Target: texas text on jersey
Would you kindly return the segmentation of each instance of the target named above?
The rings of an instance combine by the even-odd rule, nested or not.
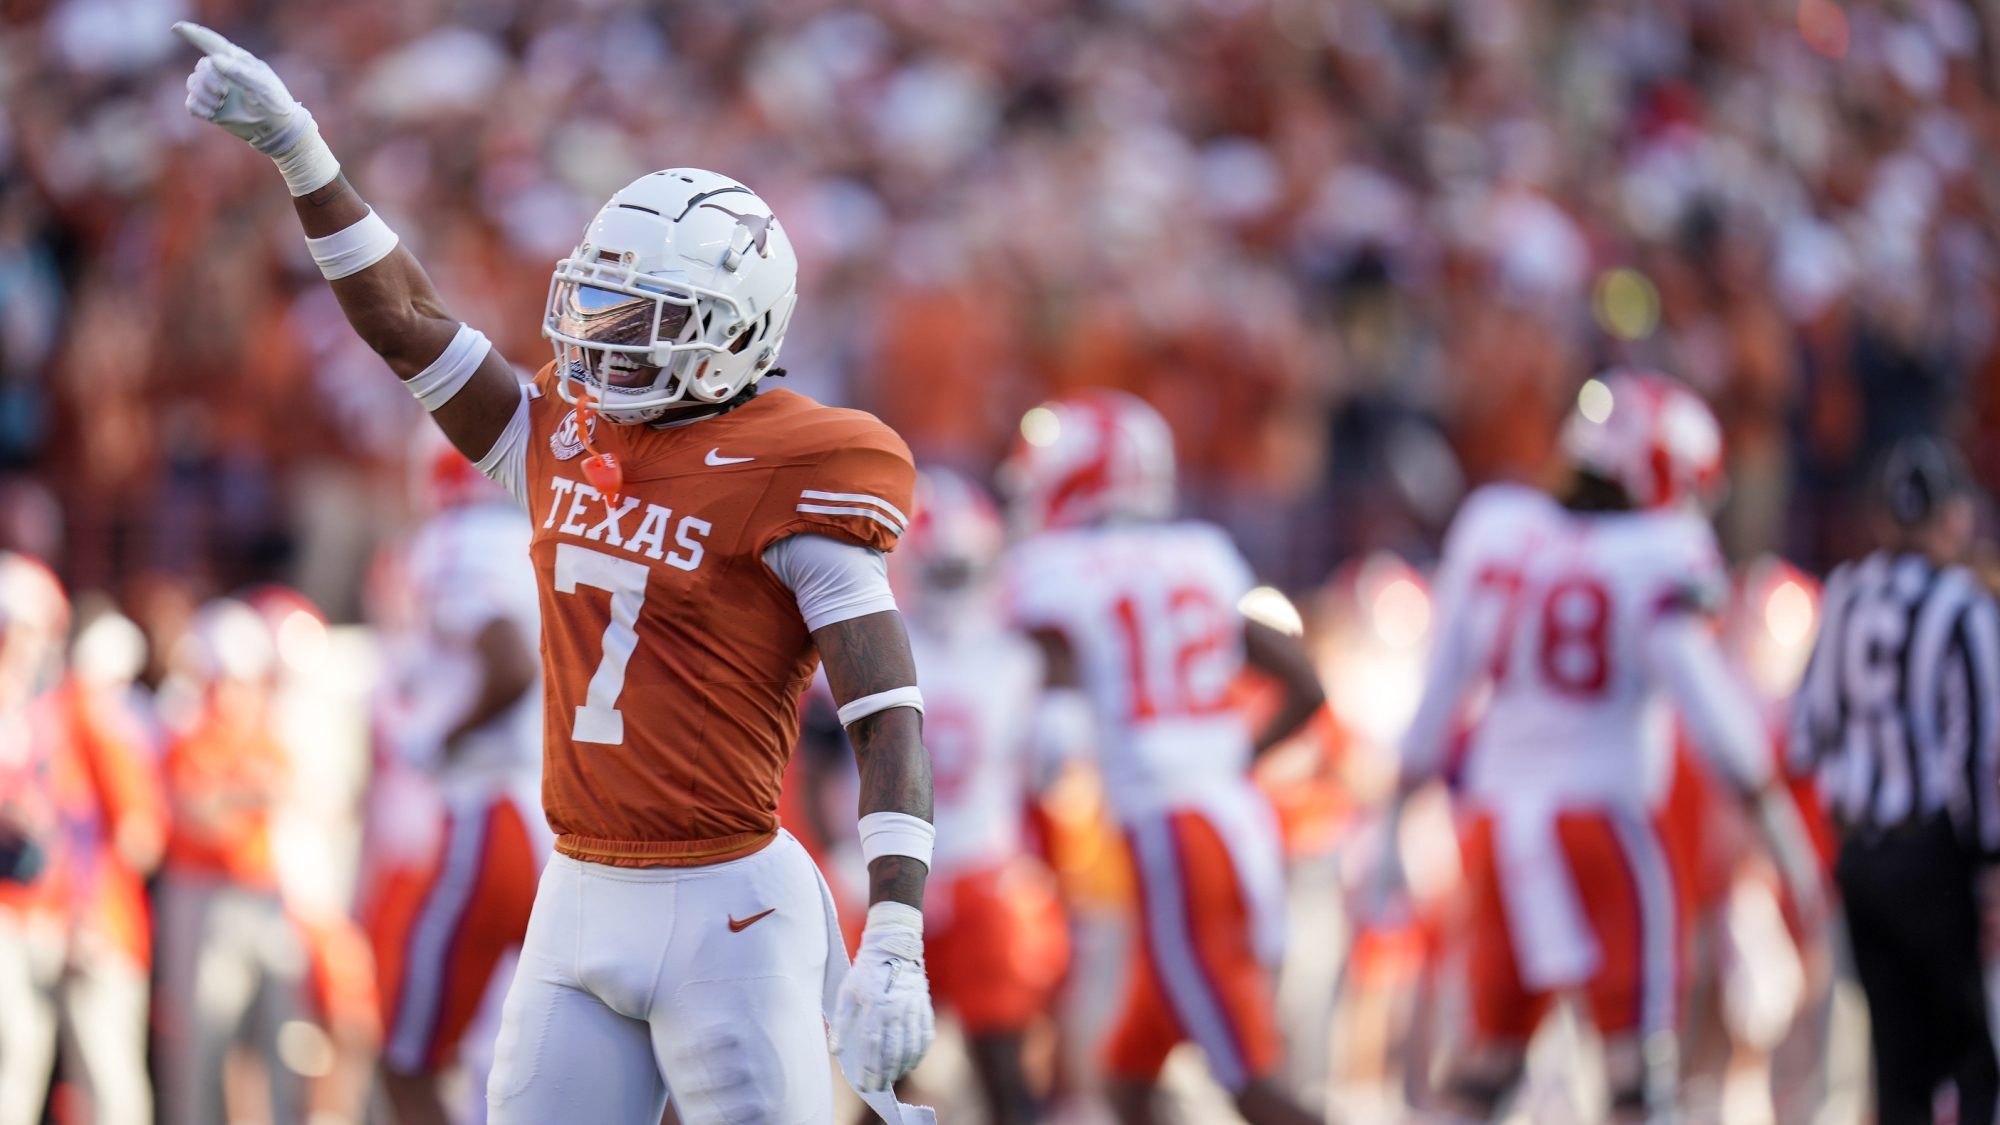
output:
[[[686,428],[600,425],[554,395],[552,363],[527,393],[518,480],[501,479],[522,499],[536,525],[530,554],[540,575],[546,679],[544,802],[559,852],[618,867],[712,864],[756,851],[774,838],[782,773],[797,735],[798,703],[819,659],[796,598],[762,560],[766,550],[790,535],[813,534],[887,552],[905,528],[915,470],[906,447],[893,432],[866,413],[826,407],[788,391],[760,393],[729,413]],[[624,467],[623,495],[608,497],[585,478],[580,459],[586,437]]]

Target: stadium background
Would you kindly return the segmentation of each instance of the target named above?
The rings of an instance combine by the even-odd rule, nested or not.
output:
[[[1704,390],[1728,427],[1733,487],[1724,540],[1738,557],[1776,548],[1814,564],[1851,542],[1841,514],[1858,465],[1900,432],[1941,426],[1968,436],[1996,404],[1995,55],[1974,8],[1958,3],[1382,3],[1232,0],[674,4],[356,0],[338,5],[7,0],[0,141],[0,456],[11,472],[13,525],[80,588],[115,590],[158,571],[218,590],[269,577],[293,581],[340,619],[355,617],[366,553],[408,507],[406,461],[419,414],[344,328],[261,161],[184,114],[179,43],[157,30],[182,14],[207,20],[273,59],[458,311],[530,370],[546,360],[538,328],[548,269],[611,189],[654,164],[728,168],[772,199],[800,247],[802,304],[784,359],[800,390],[880,412],[924,458],[981,470],[995,462],[1022,410],[1052,390],[1099,383],[1139,390],[1175,423],[1196,510],[1228,525],[1268,576],[1296,589],[1369,546],[1425,553],[1461,482],[1536,472],[1558,412],[1587,373],[1613,360],[1659,363]]]
[[[1708,396],[1727,428],[1731,490],[1719,524],[1733,559],[1776,552],[1817,570],[1860,542],[1860,467],[1898,435],[1938,429],[1959,438],[1989,486],[2000,474],[1991,428],[2000,404],[1999,49],[1990,5],[1773,0],[1570,3],[1517,0],[899,0],[649,4],[616,0],[345,0],[337,4],[99,0],[0,0],[0,543],[51,560],[86,614],[115,603],[165,652],[193,604],[262,581],[298,587],[337,624],[364,619],[373,557],[410,523],[421,412],[345,328],[263,159],[181,109],[186,52],[164,29],[176,18],[199,18],[268,58],[314,113],[351,174],[431,270],[449,305],[527,370],[546,361],[538,329],[549,269],[607,193],[647,167],[694,163],[735,174],[771,200],[800,249],[802,302],[783,356],[791,387],[881,414],[927,462],[990,471],[1024,410],[1049,393],[1090,384],[1133,389],[1165,412],[1179,439],[1189,508],[1230,528],[1268,581],[1301,596],[1377,548],[1423,562],[1466,485],[1542,473],[1560,414],[1588,374],[1610,363],[1658,364]]]

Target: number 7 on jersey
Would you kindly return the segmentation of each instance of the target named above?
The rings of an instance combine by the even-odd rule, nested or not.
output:
[[[616,706],[624,686],[628,663],[637,643],[636,625],[646,594],[649,570],[645,564],[568,543],[557,546],[554,569],[555,589],[561,593],[574,593],[580,585],[610,592],[610,612],[603,639],[603,654],[587,688],[584,704],[575,708],[572,732],[573,741],[614,745],[624,742],[623,716]]]

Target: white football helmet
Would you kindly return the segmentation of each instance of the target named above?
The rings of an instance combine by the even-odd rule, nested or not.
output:
[[[1117,521],[1164,519],[1173,512],[1176,475],[1173,435],[1155,408],[1123,391],[1092,389],[1068,395],[1032,409],[1023,417],[1017,442],[999,472],[1017,534]]]
[[[171,661],[176,671],[197,686],[207,686],[226,681],[263,682],[277,667],[275,640],[263,616],[245,602],[231,598],[219,598],[206,603],[197,612],[172,650]]]
[[[1717,499],[1723,482],[1723,440],[1720,426],[1706,403],[1691,389],[1662,373],[1638,370],[1612,370],[1586,383],[1559,437],[1562,450],[1574,466],[1622,487],[1634,508],[1647,509],[1710,505]]]
[[[917,475],[911,525],[889,558],[890,575],[899,600],[928,611],[943,609],[946,613],[978,588],[1000,556],[1005,537],[1001,519],[992,500],[980,486],[950,469],[926,468]]]
[[[589,224],[578,247],[554,269],[542,331],[553,342],[560,395],[573,403],[581,390],[593,397],[603,418],[616,423],[653,422],[677,407],[724,403],[773,368],[796,301],[797,260],[787,235],[765,202],[738,181],[704,170],[677,168],[648,174],[615,193]]]

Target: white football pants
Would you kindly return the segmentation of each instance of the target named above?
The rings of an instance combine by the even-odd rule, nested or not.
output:
[[[225,1078],[229,1051],[245,1041],[260,1055],[269,1087],[271,1121],[304,1121],[307,1096],[306,1079],[286,1062],[278,1045],[285,1024],[301,1018],[308,961],[305,945],[275,892],[245,887],[209,875],[168,873],[160,879],[156,895],[157,1001],[166,1021],[156,1036],[161,1116],[166,1125],[212,1125],[229,1119]]]
[[[543,872],[517,970],[504,1006],[487,1097],[491,1125],[544,1125],[566,1121],[596,1125],[657,1125],[669,1095],[684,1125],[824,1125],[832,1120],[832,1080],[822,1010],[829,946],[829,901],[812,860],[794,838],[781,830],[775,842],[751,856],[707,867],[631,869],[581,862],[556,853]]]
[[[42,918],[33,923],[12,910],[0,909],[0,1125],[36,1125],[41,1121],[50,1073],[56,1054],[58,1028],[57,991],[62,976],[65,951],[61,927]]]

